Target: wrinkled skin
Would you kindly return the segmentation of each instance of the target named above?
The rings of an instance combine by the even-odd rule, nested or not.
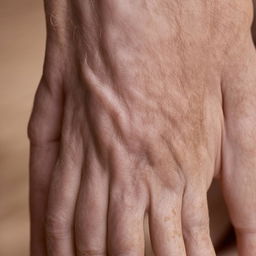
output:
[[[53,256],[128,255],[144,255],[144,243],[143,220],[145,215],[149,215],[149,225],[153,250],[157,256],[172,255],[206,256],[215,254],[209,234],[209,223],[206,193],[214,177],[219,177],[232,221],[236,229],[240,254],[246,256],[256,255],[256,128],[256,71],[256,56],[250,32],[253,10],[251,0],[171,0],[146,1],[96,0],[46,0],[47,44],[44,71],[37,92],[28,131],[31,144],[31,217],[32,229],[31,254],[36,256],[47,255]]]

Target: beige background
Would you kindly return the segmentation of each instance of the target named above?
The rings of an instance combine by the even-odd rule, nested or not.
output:
[[[23,256],[28,255],[29,226],[28,213],[28,174],[27,170],[28,160],[28,142],[26,138],[26,126],[33,99],[34,92],[40,77],[43,58],[45,32],[44,27],[42,0],[0,0],[0,256]]]
[[[42,0],[0,0],[0,256],[25,256],[29,255],[28,251],[29,245],[28,193],[28,141],[26,135],[26,128],[32,104],[34,93],[42,71],[43,56],[44,48],[45,32]],[[214,225],[219,234],[227,228],[227,218],[223,217],[223,205],[216,199],[212,201],[211,208],[215,209],[218,208],[214,215],[217,222],[222,221],[222,224]]]

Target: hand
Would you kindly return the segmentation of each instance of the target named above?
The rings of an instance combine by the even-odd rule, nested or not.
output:
[[[220,176],[233,222],[238,231],[241,255],[255,255],[255,218],[253,214],[256,210],[255,188],[256,182],[256,155],[254,127],[256,120],[254,113],[256,90],[254,86],[256,79],[254,68],[256,58],[249,31],[251,20],[249,1],[216,1],[215,6],[206,6],[203,1],[198,1],[196,7],[188,2],[180,6],[176,1],[171,2],[162,0],[157,3],[150,1],[144,6],[141,2],[95,1],[46,1],[47,34],[47,47],[43,76],[38,88],[29,127],[29,135],[31,142],[30,174],[31,180],[31,220],[32,228],[31,255],[71,256],[96,255],[144,255],[144,235],[143,224],[144,216],[148,214],[153,250],[157,256],[172,255],[206,256],[215,254],[209,234],[209,220],[206,193],[214,177]]]

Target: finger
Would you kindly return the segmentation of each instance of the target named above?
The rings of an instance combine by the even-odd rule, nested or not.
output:
[[[238,246],[240,254],[248,256],[255,255],[256,251],[256,196],[255,198],[256,191],[255,187],[256,181],[256,157],[251,159],[249,160],[243,159],[242,154],[237,155],[232,148],[226,151],[226,155],[229,152],[233,156],[229,160],[224,166],[223,172],[221,176],[221,180],[223,193],[228,207],[231,219],[236,231],[237,237]],[[254,155],[256,156],[256,150]]]
[[[231,154],[233,155],[229,162],[225,164],[221,178],[222,188],[223,192],[229,211],[231,219],[236,231],[239,251],[241,255],[247,255],[245,256],[255,255],[256,251],[256,202],[255,195],[256,173],[255,171],[256,167],[256,160],[252,159],[249,161],[242,161],[242,155]],[[228,152],[235,152],[232,149]]]
[[[256,105],[256,91],[255,87],[256,81],[256,72],[255,74],[256,58],[255,50],[249,32],[240,47],[237,47],[242,54],[230,59],[232,62],[225,71],[222,84],[223,96],[225,104],[223,106],[225,115],[223,136],[222,165],[221,180],[224,197],[226,201],[231,219],[237,233],[238,247],[239,251],[242,256],[247,256],[256,255],[256,185],[256,134],[255,130],[256,122],[256,117],[255,113]]]
[[[28,127],[28,134],[30,141],[30,206],[31,236],[30,247],[31,255],[42,256],[46,255],[46,248],[44,226],[44,221],[46,212],[47,198],[51,174],[57,159],[59,144],[59,140],[63,105],[60,91],[51,91],[46,83],[42,80],[38,88],[35,99],[33,110]]]
[[[58,148],[58,143],[52,143],[47,146],[39,147],[31,146],[30,155],[30,201],[31,241],[31,256],[46,256],[45,228],[45,218],[46,214],[48,193],[50,182],[50,177],[56,163]]]
[[[49,256],[58,256],[56,255],[70,256],[75,255],[74,251],[73,222],[75,206],[79,187],[81,171],[80,161],[73,162],[69,157],[69,153],[64,153],[65,149],[61,149],[61,153],[54,172],[50,190],[48,206],[46,218],[46,229],[47,251]]]
[[[192,256],[211,256],[216,255],[213,246],[210,236],[209,223],[209,218],[207,200],[207,189],[203,185],[195,184],[191,182],[185,189],[183,198],[182,215],[182,219],[183,233],[187,255]]]
[[[154,253],[159,256],[186,255],[184,242],[182,234],[181,217],[181,207],[182,197],[170,192],[169,190],[167,191],[162,190],[161,193],[155,193],[156,195],[158,194],[161,196],[153,196],[151,203],[149,215],[149,223],[151,240]]]
[[[238,138],[232,142],[230,146],[226,145],[223,162],[223,168],[221,176],[222,189],[232,222],[236,231],[239,253],[248,256],[255,255],[256,251],[256,196],[255,198],[256,192],[256,150],[252,150],[253,155],[246,153],[240,153],[240,149],[243,152],[248,152],[245,148],[246,145],[242,146]],[[236,127],[240,126],[236,121]]]
[[[126,186],[122,186],[122,188],[120,184],[117,186],[111,186],[109,201],[108,222],[108,252],[110,255],[127,256],[140,256],[144,255],[144,228],[143,221],[144,223],[145,203],[144,205],[145,200],[141,198],[130,188],[125,188]]]
[[[75,229],[76,251],[76,256],[87,256],[91,255],[96,256],[102,256],[107,255],[107,248],[106,244],[107,236],[107,221],[108,199],[108,177],[107,173],[103,171],[94,155],[88,153],[87,156],[88,161],[84,169],[76,210],[75,219]]]
[[[83,137],[80,132],[81,130],[78,125],[78,119],[81,120],[80,111],[75,112],[73,103],[68,101],[67,98],[64,116],[61,144],[58,161],[53,174],[50,190],[46,220],[46,235],[48,256],[70,256],[75,255],[74,244],[74,236],[73,227],[75,208],[77,198],[80,184],[81,176],[82,163],[84,159],[84,146]]]

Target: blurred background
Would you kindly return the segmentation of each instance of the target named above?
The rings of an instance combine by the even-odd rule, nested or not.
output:
[[[0,0],[0,256],[29,256],[29,222],[28,199],[28,142],[26,132],[26,128],[32,105],[34,94],[41,75],[42,69],[45,41],[45,29],[43,9],[43,0]],[[219,192],[218,187],[215,182],[209,194],[210,199],[210,206],[211,226],[214,233],[212,236],[215,242],[222,240],[226,237],[231,238],[230,226],[225,207]],[[224,254],[218,254],[227,256],[236,255],[232,250]]]
[[[43,10],[43,0],[0,0],[0,256],[28,256],[29,227],[28,210],[28,142],[26,135],[26,127],[32,104],[34,93],[42,71],[45,34]]]

